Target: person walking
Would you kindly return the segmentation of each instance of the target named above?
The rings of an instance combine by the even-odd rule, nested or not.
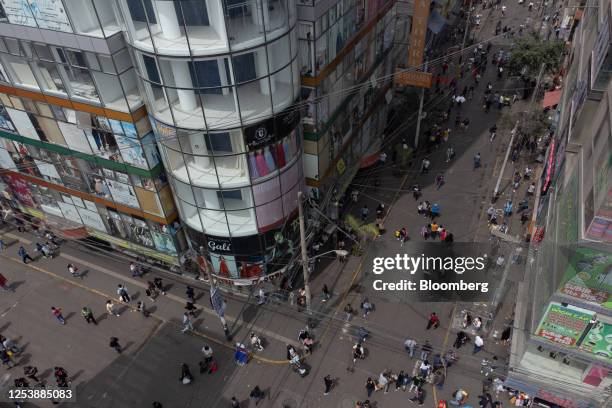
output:
[[[14,292],[14,289],[7,285],[7,280],[5,276],[0,273],[0,287],[4,290],[8,292]]]
[[[188,331],[193,331],[194,327],[188,312],[183,313],[182,325],[183,327],[181,331],[182,333],[186,333]]]
[[[126,287],[124,285],[120,284],[118,286],[117,293],[119,297],[119,300],[124,303],[130,303],[131,299],[128,292]]]
[[[97,325],[97,322],[93,314],[93,311],[88,306],[84,306],[81,310],[81,314],[88,324],[90,323],[94,323],[94,325]]]
[[[166,293],[164,290],[162,279],[158,277],[156,277],[153,282],[155,286],[155,287],[158,291],[160,293],[163,295],[166,295]]]
[[[259,403],[259,402],[263,400],[265,395],[258,385],[256,385],[253,389],[250,394],[250,398],[254,400],[256,407]]]
[[[60,324],[65,325],[65,320],[62,314],[61,308],[51,307],[51,309],[53,316],[57,319]]]
[[[375,391],[376,385],[372,378],[368,376],[365,386],[368,398],[371,397],[372,393]]]
[[[34,261],[34,260],[28,253],[26,249],[22,246],[20,246],[18,250],[18,254],[22,260],[22,261],[25,265],[29,259],[29,261]]]
[[[328,395],[332,388],[334,382],[331,376],[329,374],[324,377],[324,384],[325,388],[324,395]]]
[[[190,286],[187,286],[186,289],[186,296],[188,300],[192,303],[195,303],[195,293],[194,289]]]
[[[365,204],[361,210],[361,217],[362,221],[366,221],[367,218],[369,214],[369,210],[367,204],[366,205]]]
[[[354,312],[352,308],[351,304],[346,304],[344,311],[347,323],[349,321],[350,321]]]
[[[439,190],[444,184],[445,183],[444,176],[442,173],[438,173],[438,174],[436,177],[436,182],[437,190]]]
[[[422,344],[421,351],[421,360],[426,360],[429,354],[433,349],[433,348],[427,339],[423,345]]]
[[[30,379],[36,382],[36,383],[40,383],[41,382],[37,375],[38,371],[37,367],[33,366],[26,366],[23,368],[24,374],[25,376]]]
[[[371,302],[370,302],[368,298],[364,298],[364,299],[361,304],[361,308],[363,312],[363,316],[364,318],[368,316],[373,310],[373,306]]]
[[[108,314],[111,315],[118,317],[121,315],[115,311],[114,305],[113,301],[109,299],[109,300],[106,301],[106,309]]]
[[[409,354],[410,358],[413,358],[415,353],[415,348],[416,350],[417,343],[414,339],[408,338],[404,343],[404,347],[407,353]]]
[[[186,385],[190,384],[193,380],[193,375],[192,375],[189,367],[186,363],[182,363],[181,366],[181,372],[179,380],[183,383],[182,384]]]
[[[328,288],[327,284],[324,284],[322,290],[322,301],[324,302],[330,299],[331,298],[331,294]]]
[[[4,251],[5,250],[7,246],[3,238],[0,238],[0,251]]]
[[[481,156],[479,152],[477,152],[474,157],[473,160],[473,169],[475,170],[481,166]]]
[[[476,335],[474,341],[474,345],[473,354],[475,354],[481,351],[484,346],[484,342],[482,338],[478,335]]]
[[[147,282],[148,286],[147,289],[145,291],[146,296],[152,301],[150,302],[155,302],[156,300],[157,295],[157,291],[153,283],[154,282],[149,281]]]
[[[77,267],[71,263],[70,262],[67,266],[67,269],[69,273],[70,273],[72,277],[77,277],[79,276]]]
[[[11,357],[6,349],[2,348],[1,350],[0,348],[0,361],[1,361],[3,365],[7,366],[8,369],[13,368],[15,365]]]
[[[230,403],[231,402],[230,408],[240,408],[240,404],[234,395],[233,397],[232,395]]]
[[[110,339],[109,346],[115,350],[116,352],[120,354],[123,351],[121,346],[119,343],[119,339],[116,337],[111,337]]]
[[[428,330],[433,327],[435,329],[436,329],[440,326],[440,321],[438,317],[435,312],[432,312],[429,317],[428,322],[426,328]],[[436,234],[438,229],[439,228],[436,228]],[[433,229],[432,227],[432,231],[433,233]]]

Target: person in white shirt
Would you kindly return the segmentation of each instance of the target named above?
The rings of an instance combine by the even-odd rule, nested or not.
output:
[[[410,358],[413,358],[414,356],[415,349],[417,345],[417,343],[414,339],[410,339],[410,338],[405,341],[404,346],[407,353],[409,354]]]
[[[477,353],[483,349],[484,343],[483,339],[478,335],[477,334],[474,340],[474,347],[473,354]]]

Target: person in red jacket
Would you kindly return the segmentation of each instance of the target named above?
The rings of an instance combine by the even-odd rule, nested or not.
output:
[[[440,321],[438,317],[435,312],[432,312],[429,317],[429,318],[426,329],[428,330],[433,327],[434,329],[439,327],[440,323]]]

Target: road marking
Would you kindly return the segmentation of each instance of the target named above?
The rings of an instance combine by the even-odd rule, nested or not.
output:
[[[108,294],[93,288],[91,288],[80,283],[67,278],[30,263],[23,266],[29,267],[29,268],[47,275],[53,278],[73,285],[107,299],[114,299],[113,295]],[[232,350],[234,350],[234,345],[207,335],[202,332],[194,330],[191,333]],[[288,360],[279,360],[269,359],[252,353],[252,358],[264,363],[277,365],[288,364]],[[149,316],[155,318],[160,321],[171,324],[178,327],[182,327],[181,323],[173,321],[155,313],[150,313]],[[5,255],[2,256],[20,265],[23,265],[22,260]],[[121,303],[123,305],[135,311],[135,307],[129,304]],[[288,343],[293,344],[295,343],[287,339]],[[276,334],[276,337],[284,338],[284,337]],[[80,264],[85,264],[84,262],[79,260]],[[261,332],[267,332],[267,330],[261,330]],[[19,236],[17,240],[22,240]],[[225,320],[230,320],[227,316]],[[28,240],[23,239],[24,242]],[[73,257],[67,255],[71,258],[75,258]]]

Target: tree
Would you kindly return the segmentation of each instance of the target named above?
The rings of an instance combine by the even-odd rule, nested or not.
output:
[[[373,223],[365,223],[358,221],[355,217],[351,215],[347,215],[345,218],[345,223],[357,236],[361,244],[369,239],[375,240],[379,236],[379,232],[377,226]],[[353,248],[353,254],[361,254],[361,245],[357,245],[357,248]]]
[[[538,74],[542,64],[546,63],[546,70],[550,72],[556,72],[559,68],[561,64],[561,59],[564,49],[564,45],[563,41],[553,41],[543,42],[532,39],[519,39],[511,51],[511,55],[507,65],[508,69],[512,75],[523,75],[534,79]]]

